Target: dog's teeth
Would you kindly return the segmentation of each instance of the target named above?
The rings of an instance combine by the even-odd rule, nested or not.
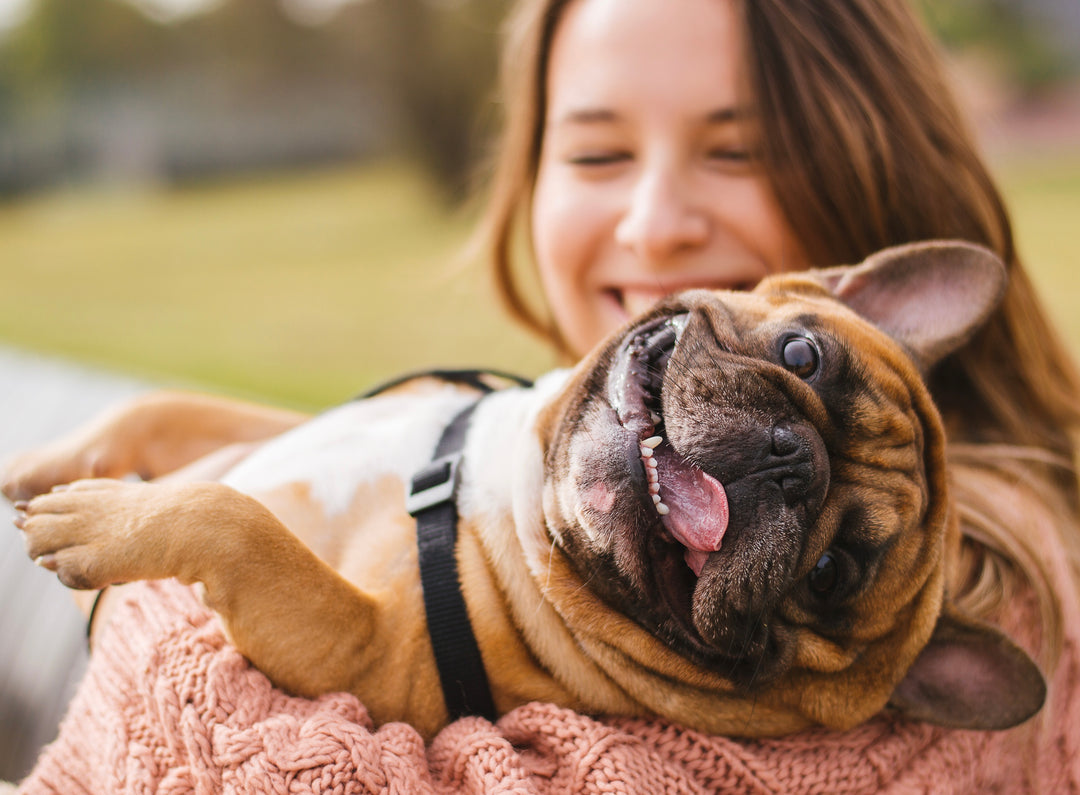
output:
[[[648,492],[657,511],[661,515],[668,514],[668,508],[661,500],[659,493],[658,463],[655,457],[654,450],[663,440],[663,436],[655,435],[640,441],[641,458],[648,483]]]
[[[655,412],[650,412],[650,418],[654,426],[660,424],[662,420],[661,416]]]

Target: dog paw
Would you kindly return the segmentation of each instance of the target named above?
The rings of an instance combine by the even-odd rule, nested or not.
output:
[[[110,455],[103,444],[79,440],[62,440],[52,444],[26,451],[16,455],[7,461],[0,472],[0,491],[12,502],[25,501],[48,492],[57,486],[88,478],[111,478],[126,474],[124,464]]]
[[[153,486],[102,479],[77,481],[27,501],[17,500],[15,525],[23,531],[27,554],[39,565],[56,573],[63,584],[74,589],[95,589],[120,582],[169,576],[166,556],[162,555],[162,542],[168,535],[160,526],[161,511],[167,510],[161,495],[152,493]],[[164,501],[172,504],[171,496]]]

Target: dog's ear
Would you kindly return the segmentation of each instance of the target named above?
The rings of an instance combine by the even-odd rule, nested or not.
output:
[[[1039,669],[1029,656],[998,629],[961,614],[948,604],[938,621],[930,641],[894,692],[888,705],[905,717],[951,728],[990,730],[1009,728],[1031,718],[1041,707],[1046,697],[1046,684]]]
[[[816,273],[822,282],[837,298],[907,347],[924,374],[937,362],[960,347],[988,318],[1004,297],[1007,284],[1006,268],[998,256],[988,249],[965,242],[931,241],[889,248],[876,253],[859,265],[821,270]]]

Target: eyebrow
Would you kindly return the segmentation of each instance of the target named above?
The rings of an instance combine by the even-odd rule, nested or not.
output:
[[[551,120],[551,125],[610,123],[619,122],[621,117],[613,110],[607,108],[599,107],[597,108],[584,108],[571,110],[558,117]],[[723,107],[714,110],[705,115],[706,124],[725,124],[741,120],[750,115],[745,109],[731,107]]]
[[[744,108],[728,107],[724,107],[713,111],[705,116],[708,123],[727,123],[737,121],[746,118],[749,114]]]
[[[573,124],[608,123],[619,121],[619,117],[613,110],[602,108],[584,108],[569,111],[556,118],[551,119],[552,125]]]

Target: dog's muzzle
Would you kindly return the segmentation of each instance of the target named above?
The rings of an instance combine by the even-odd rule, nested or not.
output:
[[[620,423],[637,438],[650,499],[665,530],[686,549],[685,560],[695,574],[699,576],[709,554],[719,550],[729,522],[728,502],[723,484],[679,455],[664,438],[661,402],[661,391],[674,348],[688,321],[688,315],[684,313],[649,322],[626,340],[609,375],[609,399]]]

